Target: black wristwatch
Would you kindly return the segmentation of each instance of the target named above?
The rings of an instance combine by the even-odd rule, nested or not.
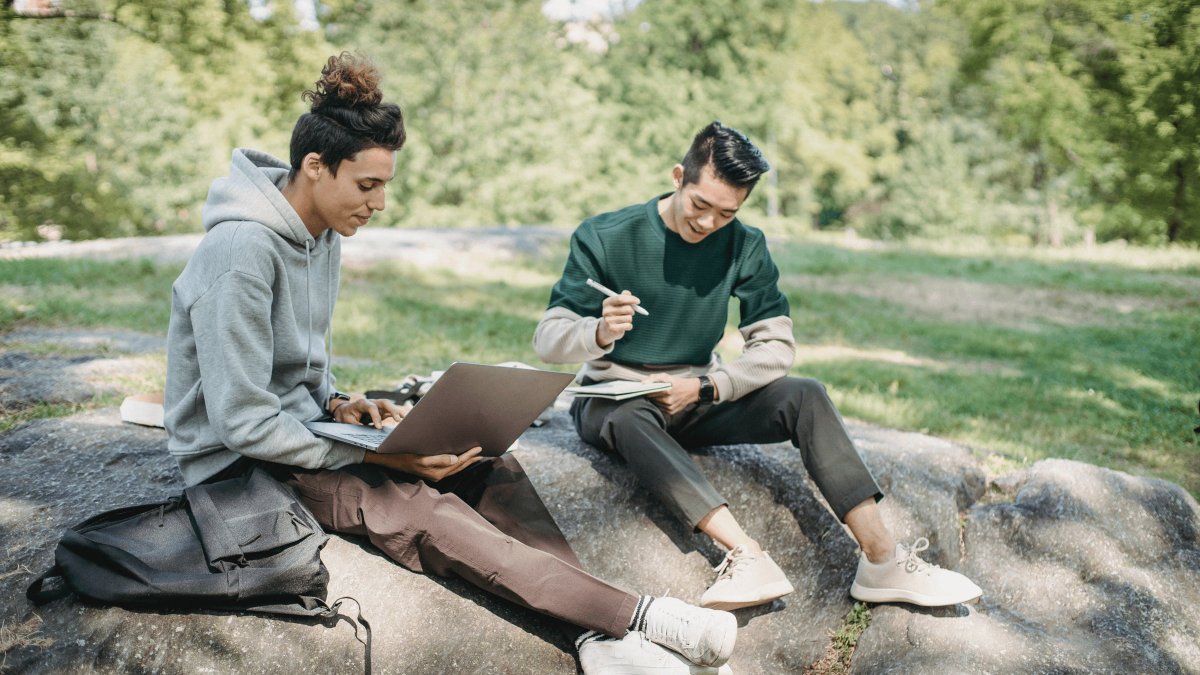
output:
[[[330,410],[330,405],[333,400],[340,400],[349,401],[352,399],[349,395],[335,390],[330,396],[327,402],[327,410],[331,415],[333,410]]]
[[[699,377],[700,383],[699,398],[699,402],[704,403],[709,403],[713,402],[715,395],[715,388],[710,378],[706,374]]]

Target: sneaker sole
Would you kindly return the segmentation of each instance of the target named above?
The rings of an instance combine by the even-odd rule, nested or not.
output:
[[[882,589],[862,587],[855,581],[850,590],[851,597],[858,601],[874,603],[903,602],[920,606],[933,607],[948,606],[967,602],[981,596],[983,592],[973,593],[965,593],[959,596],[930,596],[901,589],[886,588]]]
[[[761,587],[761,593],[754,598],[735,600],[725,600],[701,601],[702,607],[727,611],[742,608],[766,604],[794,592],[794,588],[788,581],[770,583]]]

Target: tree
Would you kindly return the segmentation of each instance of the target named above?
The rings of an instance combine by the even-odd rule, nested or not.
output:
[[[334,3],[329,15],[331,38],[338,46],[372,45],[369,53],[383,70],[385,93],[403,108],[410,137],[398,158],[395,201],[383,221],[430,226],[448,226],[576,221],[592,209],[607,205],[599,157],[608,152],[606,126],[597,122],[603,112],[592,92],[576,81],[587,77],[572,51],[556,45],[560,28],[542,15],[539,4],[506,0],[451,0],[444,2]]]
[[[1062,206],[1070,205],[1091,225],[1105,234],[1154,241],[1194,238],[1198,204],[1193,187],[1198,170],[1196,105],[1199,79],[1197,46],[1200,11],[1193,0],[950,0],[945,5],[964,21],[970,40],[962,71],[964,97],[975,99],[977,110],[986,110],[1002,134],[1018,142],[1031,160],[1030,186],[1044,196],[1046,241],[1061,243]]]
[[[286,132],[279,132],[299,111],[300,78],[313,78],[328,49],[318,35],[290,30],[287,10],[264,22],[254,21],[243,2],[159,0],[140,3],[63,1],[33,13],[18,14],[12,1],[0,5],[0,100],[6,111],[0,119],[0,238],[34,238],[57,231],[71,239],[194,228],[208,182],[225,168],[231,146],[265,138],[286,149]]]
[[[663,0],[643,4],[615,24],[620,38],[605,58],[609,86],[600,96],[621,101],[625,110],[619,122],[622,136],[633,143],[634,172],[651,169],[657,177],[681,158],[694,132],[715,118],[742,130],[762,146],[773,168],[759,194],[764,194],[768,213],[824,223],[837,220],[853,205],[874,198],[876,180],[895,150],[894,132],[884,126],[876,95],[881,79],[868,60],[862,46],[833,9],[777,0],[706,2]]]
[[[1109,203],[1140,215],[1150,226],[1152,239],[1161,237],[1168,241],[1200,241],[1200,196],[1196,195],[1200,176],[1200,60],[1200,4],[1192,0],[1161,0],[1153,2],[1114,2],[1108,12],[1109,30],[1119,48],[1111,56],[1111,76],[1100,82],[1112,115],[1106,116],[1108,137],[1125,148],[1121,189],[1109,188],[1105,195]],[[1144,233],[1126,223],[1106,222],[1111,234],[1145,239]]]

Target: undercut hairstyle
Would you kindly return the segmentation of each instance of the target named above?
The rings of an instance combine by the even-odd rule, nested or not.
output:
[[[406,134],[401,109],[395,104],[383,102],[379,85],[380,75],[374,64],[367,58],[344,52],[329,58],[314,89],[304,91],[301,98],[311,104],[311,110],[301,115],[293,130],[290,147],[291,180],[299,172],[302,161],[310,153],[317,152],[322,162],[335,177],[340,163],[365,149],[377,147],[395,152],[404,145]]]
[[[705,166],[712,166],[715,176],[724,183],[751,192],[761,176],[770,170],[770,166],[756,146],[743,134],[737,130],[723,125],[715,120],[696,135],[690,148],[682,161],[684,185],[697,183]]]

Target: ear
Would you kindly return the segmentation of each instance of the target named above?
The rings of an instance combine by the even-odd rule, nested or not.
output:
[[[683,186],[684,168],[681,164],[676,164],[672,170],[672,177],[675,189],[678,190]]]
[[[311,181],[315,181],[319,180],[322,174],[326,169],[320,158],[319,154],[315,152],[309,152],[302,160],[300,167],[301,172]]]

